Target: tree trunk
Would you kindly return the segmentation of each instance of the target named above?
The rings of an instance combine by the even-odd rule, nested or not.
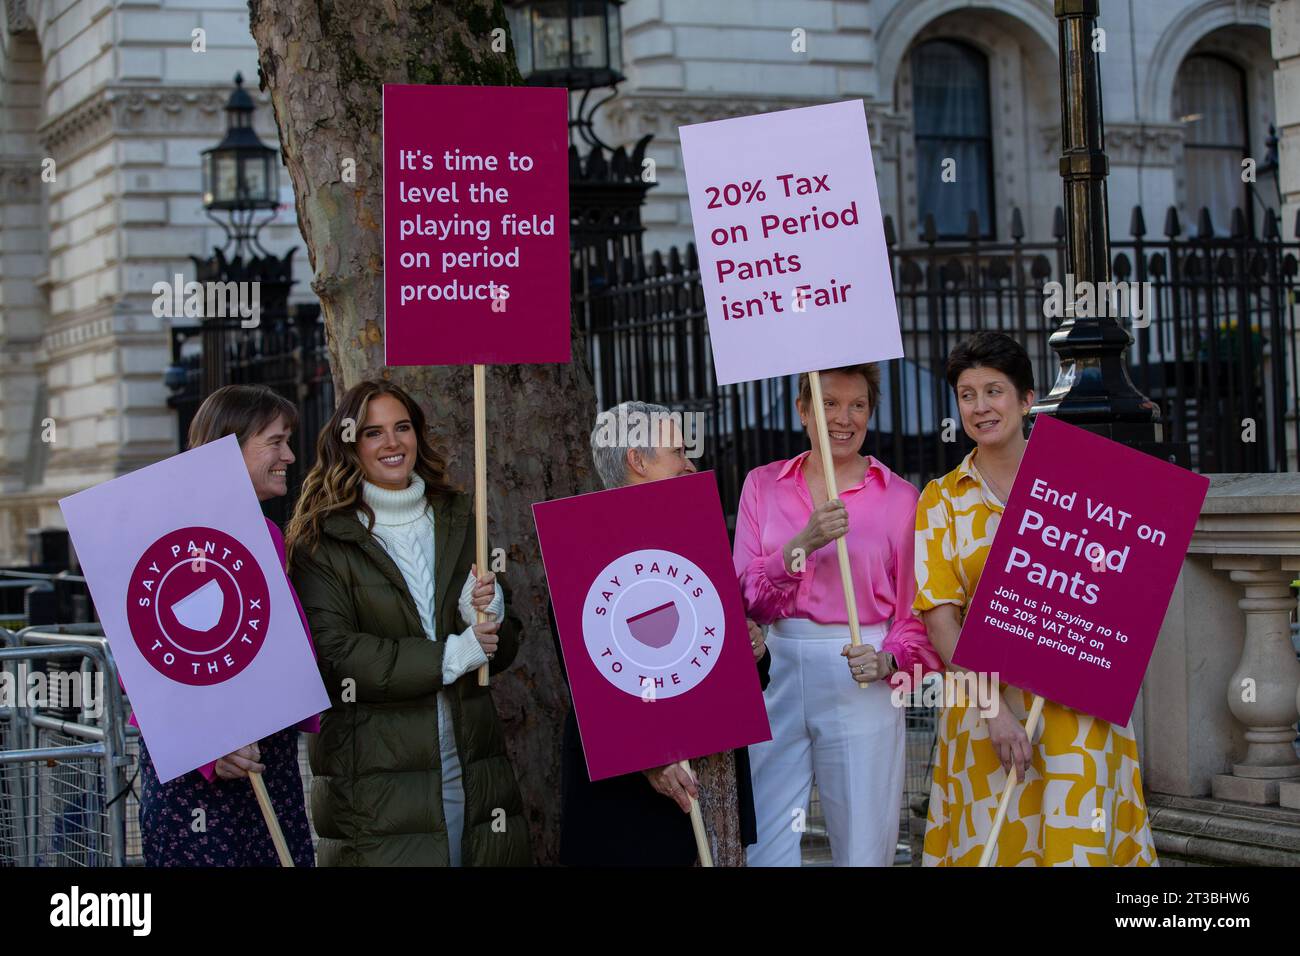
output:
[[[258,46],[261,87],[271,92],[285,162],[294,186],[298,220],[316,276],[312,289],[320,298],[337,392],[373,376],[397,381],[420,401],[448,456],[453,479],[472,491],[473,429],[472,368],[383,366],[383,305],[381,99],[383,83],[508,85],[520,83],[512,47],[503,53],[492,52],[492,29],[506,26],[502,7],[489,0],[351,0],[345,4],[310,0],[250,0],[251,27]],[[559,848],[559,738],[568,699],[549,636],[545,579],[531,514],[531,503],[595,490],[588,444],[596,403],[580,334],[574,341],[573,364],[490,366],[487,371],[489,546],[506,550],[505,578],[512,589],[512,606],[524,622],[524,642],[514,667],[493,679],[493,696],[506,728],[509,751],[524,796],[536,860],[552,863]]]

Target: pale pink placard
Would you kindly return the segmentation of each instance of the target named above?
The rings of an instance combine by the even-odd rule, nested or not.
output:
[[[329,699],[236,440],[233,434],[61,500],[60,506],[99,617],[160,780],[167,781],[329,708]]]
[[[855,100],[680,127],[680,134],[717,379],[720,385],[900,357],[903,353],[863,101]]]

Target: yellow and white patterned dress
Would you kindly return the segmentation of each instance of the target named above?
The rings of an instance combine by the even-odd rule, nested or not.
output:
[[[999,866],[1158,866],[1148,822],[1133,726],[1120,727],[1047,700],[1026,779],[1010,803],[993,860]],[[954,706],[941,710],[923,857],[924,866],[977,865],[1007,778],[976,706]],[[957,469],[925,486],[916,513],[915,561],[918,588],[914,607],[921,612],[949,602],[965,610],[974,593],[1004,508],[978,473],[973,450]],[[1034,695],[1022,691],[1024,710],[1017,714],[1023,721]]]

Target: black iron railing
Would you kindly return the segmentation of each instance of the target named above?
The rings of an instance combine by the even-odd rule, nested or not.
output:
[[[1160,239],[1148,239],[1141,211],[1134,210],[1129,240],[1112,242],[1114,281],[1151,284],[1140,300],[1145,320],[1121,319],[1136,338],[1128,356],[1133,380],[1162,410],[1167,440],[1188,443],[1193,467],[1202,472],[1270,472],[1296,469],[1295,450],[1299,444],[1296,309],[1300,242],[1281,240],[1275,218],[1267,216],[1263,236],[1252,236],[1239,214],[1228,237],[1218,237],[1204,212],[1194,236],[1185,236],[1172,209]],[[1014,212],[1008,242],[940,242],[930,229],[913,246],[896,243],[888,218],[886,229],[905,356],[882,367],[882,396],[865,449],[918,484],[952,469],[970,448],[942,374],[946,355],[955,343],[978,328],[1008,331],[1026,346],[1033,360],[1039,392],[1051,387],[1059,368],[1047,340],[1061,321],[1048,313],[1050,282],[1065,282],[1064,222],[1058,214],[1053,241],[1026,243],[1019,213]],[[718,388],[715,382],[698,263],[693,247],[645,256],[627,255],[575,274],[573,320],[585,331],[600,409],[633,397],[705,416],[704,466],[718,471],[725,509],[732,513],[748,470],[808,447],[795,412],[795,377]],[[283,521],[314,454],[315,437],[333,409],[334,398],[320,310],[313,305],[249,331],[234,320],[173,329],[173,406],[178,412],[182,446],[193,413],[207,393],[202,352],[221,356],[220,382],[265,383],[295,402],[301,411],[290,497],[268,504],[267,516]]]
[[[297,405],[301,419],[293,437],[296,460],[288,475],[290,492],[286,497],[263,503],[265,515],[283,525],[290,514],[303,477],[314,461],[316,437],[334,409],[334,393],[323,325],[318,304],[297,305],[290,317],[269,320],[252,329],[241,328],[239,320],[209,319],[198,325],[172,327],[173,382],[169,404],[177,411],[181,451],[187,447],[186,438],[194,413],[216,384],[265,384]]]
[[[1202,472],[1262,472],[1293,470],[1300,429],[1297,419],[1296,294],[1300,242],[1281,240],[1276,219],[1268,215],[1263,237],[1252,236],[1238,212],[1229,237],[1217,237],[1205,212],[1194,236],[1184,237],[1175,211],[1169,210],[1162,239],[1148,240],[1143,215],[1135,208],[1128,240],[1112,242],[1113,280],[1141,286],[1134,301],[1124,287],[1108,306],[1128,310],[1121,322],[1136,336],[1128,357],[1133,381],[1162,411],[1167,440],[1190,444],[1192,467]],[[886,229],[905,356],[882,367],[883,394],[865,449],[917,483],[951,470],[971,447],[942,374],[951,347],[977,329],[999,329],[1014,335],[1030,352],[1040,393],[1053,385],[1059,366],[1047,340],[1062,320],[1050,313],[1054,300],[1049,282],[1066,283],[1064,220],[1059,211],[1052,242],[1025,243],[1020,211],[1013,212],[1009,242],[985,242],[974,231],[966,242],[939,242],[930,226],[916,245],[899,245],[887,218]],[[745,474],[759,464],[794,454],[808,447],[794,410],[795,377],[716,387],[698,261],[693,246],[614,262],[575,296],[574,315],[586,330],[599,407],[634,398],[706,415],[705,465],[718,471],[725,509],[733,512]]]

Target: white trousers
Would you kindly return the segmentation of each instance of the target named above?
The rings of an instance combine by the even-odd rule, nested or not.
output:
[[[905,754],[905,710],[892,704],[888,683],[880,680],[861,689],[852,678],[840,648],[850,641],[848,625],[823,625],[801,619],[783,619],[771,624],[766,643],[772,654],[770,686],[763,695],[774,739],[749,747],[759,842],[748,849],[749,866],[800,866],[800,841],[808,814],[812,782],[816,780],[835,866],[891,866],[899,833]],[[879,649],[887,633],[886,624],[861,627],[862,641]]]

